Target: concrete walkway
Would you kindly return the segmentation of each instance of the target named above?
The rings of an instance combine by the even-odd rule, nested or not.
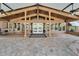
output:
[[[79,48],[79,45],[74,43],[78,42],[77,43],[79,42],[79,37],[70,35],[68,34],[66,34],[62,32],[53,32],[55,33],[51,36],[53,37],[48,38],[50,37],[46,38],[26,38],[26,39],[22,37],[16,36],[17,37],[11,36],[0,36],[0,55],[7,56],[74,56],[78,55],[78,54],[75,49],[77,47],[78,48]],[[75,46],[76,44],[76,47],[73,47]],[[78,51],[78,49],[76,50]]]

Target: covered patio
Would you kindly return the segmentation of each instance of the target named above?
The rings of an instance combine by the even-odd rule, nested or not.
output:
[[[32,29],[33,25],[31,24],[35,23],[39,23],[44,24],[40,27],[43,28],[41,30],[42,32],[41,33],[46,35],[47,37],[51,37],[53,33],[52,29],[54,29],[54,25],[56,30],[56,26],[57,24],[59,28],[60,26],[60,24],[65,23],[66,23],[66,27],[64,24],[65,28],[64,26],[65,30],[64,31],[68,32],[69,27],[68,24],[69,22],[74,21],[79,19],[79,17],[75,16],[76,15],[71,15],[70,13],[56,9],[48,7],[49,6],[45,6],[38,4],[36,4],[34,5],[22,8],[17,9],[13,11],[9,11],[5,12],[8,14],[6,15],[1,15],[0,17],[1,23],[2,21],[5,27],[4,28],[4,29],[8,29],[8,33],[11,34],[16,33],[17,34],[21,34],[25,36],[23,37],[29,37],[32,33],[33,35],[32,31],[33,33],[33,27]],[[40,31],[36,30],[37,33]],[[35,28],[37,28],[36,26]]]

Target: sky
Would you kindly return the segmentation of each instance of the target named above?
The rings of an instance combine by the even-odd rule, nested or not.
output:
[[[47,6],[54,8],[59,9],[61,10],[69,4],[70,3],[39,3],[39,4]],[[30,6],[35,4],[37,3],[5,3],[8,5],[12,8],[15,9],[25,7]],[[5,11],[10,10],[2,4],[1,3],[1,8],[5,10]],[[75,3],[73,9],[79,8],[79,3]],[[68,7],[65,11],[69,11],[73,8],[71,7],[72,6]]]

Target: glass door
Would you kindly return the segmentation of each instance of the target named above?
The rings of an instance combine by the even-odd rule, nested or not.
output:
[[[43,23],[33,23],[32,26],[32,33],[35,34],[43,34]]]

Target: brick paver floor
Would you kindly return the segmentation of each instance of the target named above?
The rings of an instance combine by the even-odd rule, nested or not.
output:
[[[22,37],[18,36],[9,36],[11,35],[4,36],[0,36],[0,55],[3,56],[1,55],[6,56],[75,56],[79,54],[77,53],[75,53],[75,49],[77,46],[77,51],[79,51],[79,46],[78,40],[79,42],[79,37],[63,33],[64,32],[53,32],[55,33],[51,36],[53,37],[43,38],[26,38],[26,39]],[[78,44],[73,44],[77,42]],[[76,47],[73,46],[77,45],[76,46]]]

